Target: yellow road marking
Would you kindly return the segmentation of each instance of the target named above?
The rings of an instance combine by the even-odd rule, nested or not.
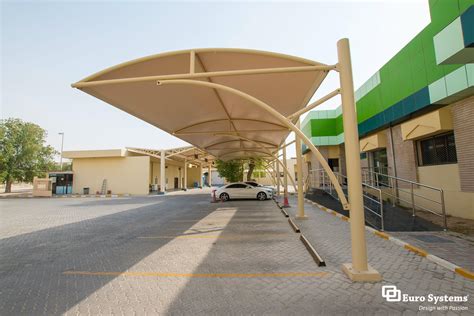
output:
[[[200,278],[248,278],[271,277],[325,277],[330,274],[327,272],[292,272],[270,273],[181,273],[159,272],[110,272],[102,271],[104,272],[78,271],[64,271],[63,274],[68,275],[100,276],[120,276],[143,277],[177,277]]]
[[[275,218],[275,219],[271,218],[267,219],[234,219],[230,217],[228,218],[218,218],[214,219],[210,218],[206,219],[184,220],[173,220],[170,222],[179,222],[188,223],[186,222],[194,223],[196,222],[200,224],[205,223],[209,223],[209,222],[213,223],[217,222],[220,223],[225,221],[226,223],[229,222],[269,222],[277,220],[279,220]]]
[[[238,239],[247,238],[245,239],[252,238],[265,237],[286,236],[290,236],[290,234],[286,233],[282,233],[278,234],[277,233],[273,234],[260,234],[232,235],[187,235],[165,236],[167,235],[159,236],[141,236],[136,238],[143,239],[176,239],[174,238],[183,239],[204,239],[208,238],[229,239]]]

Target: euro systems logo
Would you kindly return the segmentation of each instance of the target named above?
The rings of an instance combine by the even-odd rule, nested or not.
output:
[[[384,297],[385,298],[387,302],[400,302],[401,300],[401,291],[394,285],[384,285],[386,286],[382,286],[382,297]]]
[[[427,302],[432,303],[435,305],[439,303],[459,303],[468,302],[469,298],[469,295],[460,296],[442,295],[436,295],[431,293],[426,295],[411,295],[403,293],[394,285],[386,285],[382,287],[382,295],[386,300],[388,302]]]

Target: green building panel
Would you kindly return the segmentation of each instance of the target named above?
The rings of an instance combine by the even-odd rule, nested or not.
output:
[[[431,20],[429,24],[379,70],[380,82],[359,98],[356,104],[360,135],[368,133],[395,120],[399,120],[422,108],[430,105],[430,92],[434,92],[431,86],[445,77],[453,73],[458,69],[466,66],[462,64],[454,64],[438,65],[434,45],[433,37],[466,11],[464,24],[473,23],[470,12],[473,10],[474,0],[429,0]],[[343,132],[341,115],[335,118],[324,119],[321,114],[307,122],[311,129],[304,127],[308,137],[337,136]]]
[[[336,118],[331,118],[329,119],[325,119],[311,120],[311,135],[312,137],[317,136],[330,136],[337,135],[336,126]]]

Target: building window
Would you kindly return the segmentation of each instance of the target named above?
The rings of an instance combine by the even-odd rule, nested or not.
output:
[[[435,165],[457,163],[455,140],[453,133],[440,135],[417,141],[418,155],[418,162],[420,166]]]

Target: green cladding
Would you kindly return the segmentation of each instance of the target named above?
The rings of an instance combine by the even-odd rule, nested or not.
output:
[[[377,75],[379,81],[367,88],[367,82],[356,94],[357,117],[359,125],[359,133],[363,135],[392,122],[400,120],[421,109],[430,105],[430,98],[428,86],[458,69],[466,66],[462,64],[452,64],[442,65],[437,63],[433,38],[460,15],[464,25],[470,26],[474,22],[472,16],[474,0],[429,0],[431,23],[426,27],[381,68]],[[337,136],[343,132],[342,123],[342,117],[339,112],[337,117],[326,118],[322,115],[316,115],[304,122],[303,127],[305,134],[309,137],[316,137]],[[465,31],[465,40],[470,41],[471,33]]]

